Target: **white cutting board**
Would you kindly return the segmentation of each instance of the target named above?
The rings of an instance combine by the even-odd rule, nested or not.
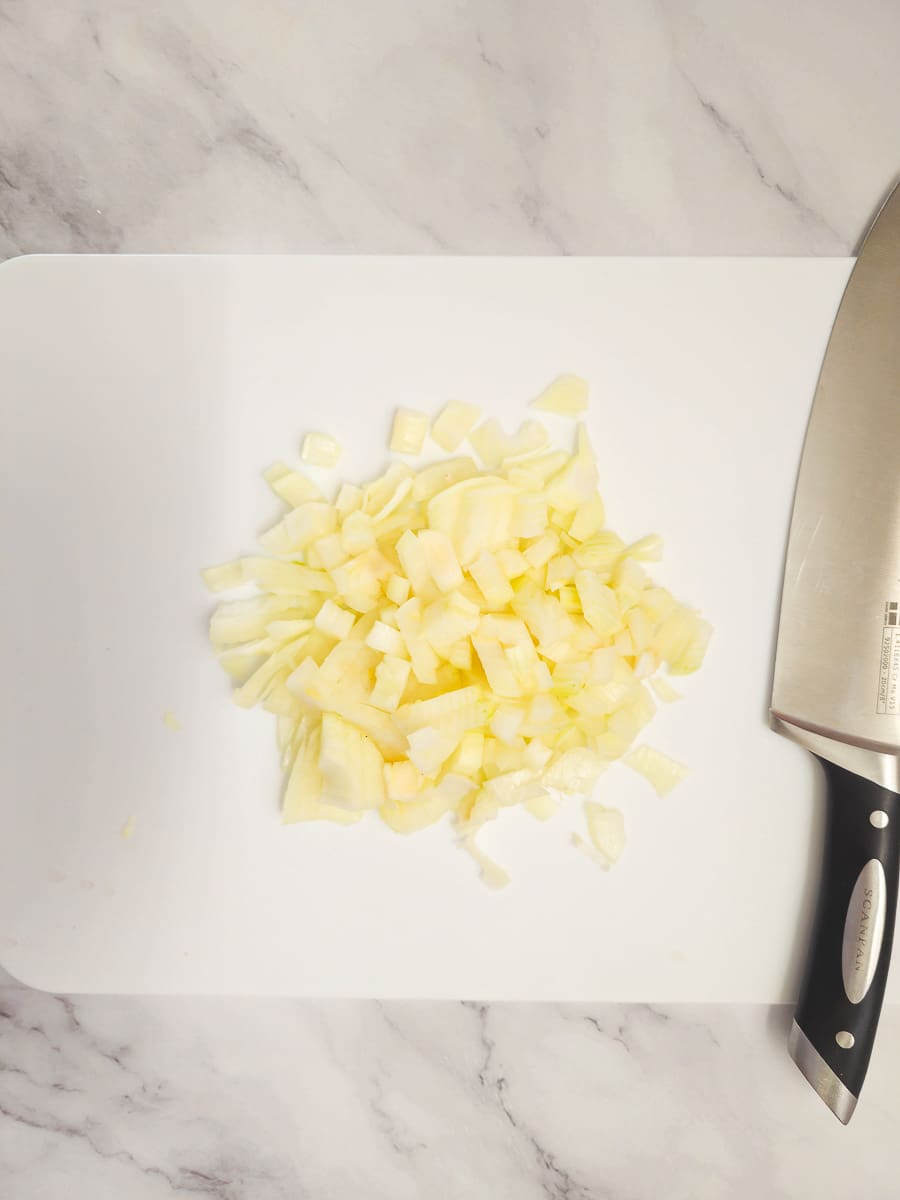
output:
[[[653,1001],[778,1001],[793,997],[815,861],[817,780],[811,758],[767,731],[765,720],[782,557],[799,454],[815,379],[851,260],[410,259],[281,257],[33,257],[0,268],[0,368],[3,432],[0,454],[0,622],[4,687],[0,712],[0,961],[33,986],[70,991]],[[689,698],[660,712],[646,739],[693,766],[689,781],[665,801],[623,766],[609,771],[596,794],[626,811],[630,843],[617,869],[606,874],[568,844],[580,806],[548,825],[509,812],[483,838],[514,878],[505,893],[488,892],[444,825],[404,840],[371,819],[354,829],[279,824],[279,778],[271,716],[238,709],[204,639],[210,605],[198,569],[247,550],[278,509],[258,473],[276,457],[294,458],[305,429],[333,430],[347,447],[340,469],[350,479],[381,468],[393,406],[436,407],[456,396],[516,422],[529,398],[560,371],[577,371],[594,385],[591,418],[611,524],[628,538],[658,529],[668,545],[658,577],[708,614],[717,629],[705,669],[685,686]]]

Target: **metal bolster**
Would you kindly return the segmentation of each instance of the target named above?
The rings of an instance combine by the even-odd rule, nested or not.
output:
[[[842,740],[835,735],[806,728],[770,711],[770,724],[772,729],[818,756],[895,793],[900,793],[900,755]]]

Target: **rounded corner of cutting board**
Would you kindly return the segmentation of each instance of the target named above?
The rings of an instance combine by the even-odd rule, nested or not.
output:
[[[0,262],[0,286],[8,283],[11,276],[20,273],[23,269],[32,270],[38,264],[53,258],[63,257],[44,253],[25,253],[15,255]]]
[[[64,978],[54,977],[53,963],[46,963],[33,970],[34,963],[21,966],[16,960],[15,948],[7,948],[0,959],[0,971],[9,976],[13,984],[31,990],[51,994],[58,994],[72,991],[67,986]]]

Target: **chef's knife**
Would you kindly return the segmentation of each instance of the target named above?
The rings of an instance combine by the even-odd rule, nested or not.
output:
[[[772,727],[813,752],[824,766],[827,794],[824,861],[806,968],[789,1042],[791,1054],[811,1085],[842,1122],[850,1121],[868,1068],[887,979],[897,900],[900,847],[900,346],[900,188],[898,184],[873,223],[851,275],[833,327],[818,382],[801,461],[786,560],[771,709]]]

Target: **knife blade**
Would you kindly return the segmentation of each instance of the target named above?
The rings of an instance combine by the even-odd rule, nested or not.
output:
[[[845,1125],[852,1116],[870,1061],[888,974],[900,871],[900,367],[900,187],[898,183],[870,227],[843,296],[823,360],[801,458],[786,557],[771,706],[772,728],[813,752],[823,765],[826,779],[826,813],[822,871],[807,960],[789,1041],[792,1057],[815,1090]]]

